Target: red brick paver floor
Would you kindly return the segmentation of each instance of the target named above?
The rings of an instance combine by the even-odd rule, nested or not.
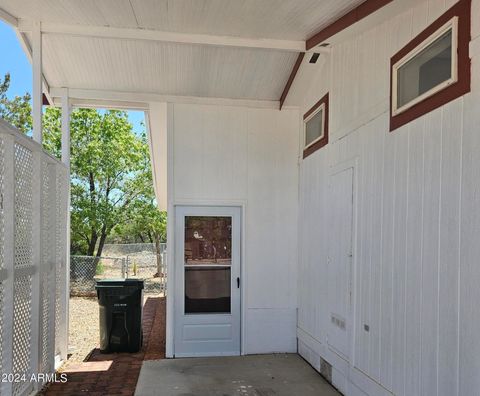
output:
[[[143,360],[162,359],[165,355],[165,320],[166,302],[164,297],[147,297],[143,310],[143,320],[144,346],[140,352],[132,354],[127,353],[101,354],[98,348],[94,350],[87,361],[77,364],[68,365],[61,371],[67,374],[68,381],[64,383],[52,383],[43,393],[48,396],[64,395],[68,396],[89,394],[101,396],[110,395],[128,396],[134,394],[136,385]]]

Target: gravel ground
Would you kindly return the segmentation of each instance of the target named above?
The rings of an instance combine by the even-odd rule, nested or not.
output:
[[[69,339],[69,349],[68,353],[71,354],[67,364],[83,362],[93,349],[99,348],[99,311],[97,297],[70,297],[70,316]],[[158,293],[150,294],[144,293],[144,302],[147,297],[163,297],[164,293]]]
[[[99,345],[99,311],[97,298],[72,297],[70,300],[70,317],[69,340],[69,354],[71,354],[68,363],[76,363],[84,361],[91,351]]]

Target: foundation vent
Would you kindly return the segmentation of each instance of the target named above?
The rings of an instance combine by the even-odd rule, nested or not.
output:
[[[331,385],[332,383],[332,365],[322,358],[320,358],[320,373]]]

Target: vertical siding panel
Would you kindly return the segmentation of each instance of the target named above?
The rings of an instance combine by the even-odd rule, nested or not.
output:
[[[447,0],[428,0],[428,19],[429,23],[433,22],[436,19],[445,11],[445,1]]]
[[[428,26],[427,20],[428,16],[428,2],[423,2],[416,6],[413,12],[412,31],[412,38],[416,36]]]
[[[357,272],[356,299],[357,313],[356,342],[355,365],[364,372],[368,374],[368,359],[367,357],[369,344],[368,335],[363,329],[363,323],[368,323],[368,299],[364,296],[368,296],[369,269],[368,254],[368,242],[367,238],[360,238],[358,246],[357,261]],[[370,158],[367,154],[370,140],[370,136],[364,128],[360,128],[359,135],[362,137],[360,141],[360,161],[359,170],[358,203],[359,212],[358,223],[358,231],[359,235],[366,235],[367,231],[368,216],[369,210],[368,183],[371,163]]]
[[[388,28],[386,23],[379,25],[375,30],[375,53],[372,60],[374,62],[371,68],[373,76],[372,74],[370,81],[375,81],[378,86],[378,89],[370,89],[371,87],[366,88],[374,93],[372,105],[376,105],[383,102],[387,104],[390,90],[390,84],[389,77],[390,79],[389,64],[391,55],[390,50],[387,46],[387,36]]]
[[[412,396],[419,395],[421,391],[421,306],[418,302],[422,297],[422,246],[423,215],[424,173],[424,141],[425,119],[421,118],[409,124],[410,145],[409,156],[409,188],[407,222],[407,239],[406,300],[406,328],[405,387],[405,394]],[[412,28],[411,37],[415,36],[426,27],[427,3],[421,3],[414,8],[412,14]]]
[[[406,381],[405,395],[414,396],[420,394],[420,382],[421,374],[420,369],[421,307],[418,303],[421,299],[421,285],[422,222],[423,185],[424,181],[423,156],[423,141],[424,119],[419,119],[409,124],[409,157],[407,226],[406,280],[406,321],[405,325],[406,331],[405,335],[406,349],[405,363],[406,371],[405,375]]]
[[[324,173],[326,168],[325,159],[325,150],[322,151],[314,159],[315,166],[314,171],[314,187],[312,199],[316,208],[313,212],[315,221],[312,225],[313,234],[319,236],[319,243],[313,246],[312,262],[314,266],[313,272],[314,276],[310,282],[315,294],[313,295],[314,307],[314,333],[317,338],[322,340],[322,335],[325,323],[324,319],[328,314],[328,307],[318,303],[316,305],[314,301],[328,301],[327,283],[323,280],[322,284],[322,288],[315,287],[315,280],[321,279],[326,272],[327,261],[326,260],[326,248],[325,243],[327,236],[327,231],[324,226],[326,219],[325,197],[326,193],[322,188],[325,182],[324,177]]]
[[[393,257],[394,235],[395,181],[396,160],[395,153],[395,136],[388,132],[384,132],[385,145],[383,159],[384,174],[383,179],[383,193],[384,199],[382,221],[382,232],[383,236],[382,251],[382,278],[381,312],[380,321],[381,325],[380,332],[380,378],[382,385],[388,389],[392,389],[392,364],[393,320]],[[385,120],[385,127],[387,128],[388,120]]]
[[[407,181],[408,163],[408,129],[400,128],[394,132],[396,143],[396,148],[395,188],[394,228],[393,287],[393,329],[392,352],[392,390],[400,395],[404,395],[405,385],[405,280],[406,226],[407,197],[408,187]],[[410,10],[396,17],[390,44],[394,53],[407,42],[411,34],[412,20],[412,11]]]
[[[408,189],[407,177],[408,173],[408,128],[401,128],[395,131],[396,146],[395,193],[394,224],[394,242],[393,297],[393,310],[394,314],[393,329],[393,343],[392,348],[393,362],[393,391],[399,395],[405,395],[404,391],[405,381],[405,292],[406,236],[407,232],[406,225],[407,201]]]
[[[422,378],[422,395],[437,396],[437,368],[438,364],[437,355],[438,309],[438,276],[439,218],[441,163],[441,144],[442,122],[441,111],[437,110],[426,116],[426,124],[424,148],[425,156],[424,162],[425,170],[424,200],[423,205],[424,218],[423,231],[422,298],[422,313],[423,317],[422,336],[422,364],[421,368]]]
[[[381,285],[382,268],[381,249],[383,238],[382,226],[383,188],[383,160],[384,130],[385,124],[384,120],[381,116],[373,124],[374,130],[372,150],[371,156],[373,157],[373,172],[370,179],[373,181],[372,192],[372,222],[370,236],[370,240],[372,245],[371,252],[371,267],[370,308],[369,333],[370,341],[369,364],[369,372],[371,377],[380,383],[380,317]]]
[[[480,292],[480,267],[479,263],[480,251],[479,235],[480,235],[480,137],[479,131],[480,119],[479,105],[480,101],[480,91],[479,56],[477,53],[472,62],[472,93],[464,97],[462,160],[461,220],[460,267],[460,308],[459,325],[460,335],[459,395],[465,395],[480,396],[480,344],[479,340],[480,328],[479,310]]]
[[[201,112],[201,108],[190,108],[184,105],[175,104],[175,127],[179,132],[174,135],[175,143],[174,149],[176,158],[180,153],[181,147],[181,154],[186,156],[191,161],[183,163],[176,163],[175,170],[175,192],[177,200],[187,197],[191,194],[198,196],[202,195],[203,177],[203,172],[202,168],[203,160],[203,117]],[[196,130],[200,131],[195,134],[190,134],[186,131]],[[194,167],[191,166],[192,163],[197,165]]]
[[[442,171],[440,221],[440,230],[439,301],[438,382],[438,393],[442,396],[453,396],[457,395],[458,381],[458,306],[459,254],[459,216],[460,189],[461,173],[461,154],[463,99],[459,99],[445,106],[444,110],[442,134]]]

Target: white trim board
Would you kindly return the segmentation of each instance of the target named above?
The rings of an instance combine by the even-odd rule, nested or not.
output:
[[[304,52],[306,47],[304,40],[285,40],[261,38],[253,38],[234,36],[182,33],[148,29],[122,28],[99,26],[73,25],[45,22],[42,25],[42,32],[46,34],[71,35],[85,37],[140,40],[186,44],[208,45],[215,46],[252,48],[283,51],[290,52]],[[32,30],[32,22],[24,19],[19,19],[18,24],[20,31],[25,32]]]
[[[191,104],[213,105],[234,106],[254,108],[271,109],[279,110],[279,101],[248,99],[205,97],[166,95],[153,93],[137,92],[129,92],[106,90],[98,90],[75,88],[69,88],[69,96],[73,106],[82,107],[97,107],[101,104],[108,107],[132,108],[146,110],[149,102],[161,102]],[[50,87],[50,93],[56,103],[61,96],[63,88],[59,87]],[[284,109],[289,108],[297,108],[295,107],[284,107]]]

